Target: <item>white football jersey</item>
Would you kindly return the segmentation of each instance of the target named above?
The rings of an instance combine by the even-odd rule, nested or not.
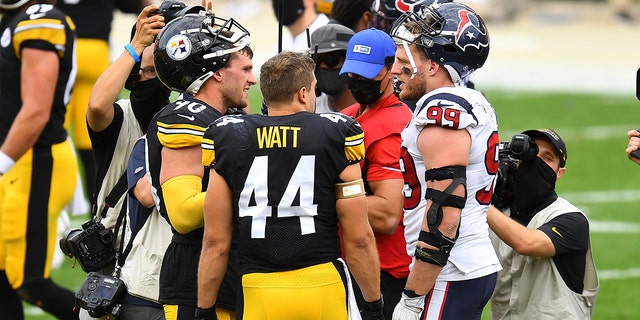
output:
[[[458,130],[467,130],[471,138],[471,146],[466,174],[467,197],[465,206],[461,213],[461,219],[458,239],[452,250],[448,261],[438,277],[438,281],[454,281],[478,278],[500,270],[500,265],[490,241],[486,219],[486,212],[490,204],[494,183],[494,178],[498,168],[497,146],[499,142],[497,122],[493,107],[479,91],[462,87],[447,87],[431,91],[418,101],[412,119],[402,133],[402,152],[400,162],[404,177],[404,223],[408,254],[413,257],[426,208],[425,194],[427,189],[425,178],[425,164],[417,146],[417,137],[424,126],[435,125]]]

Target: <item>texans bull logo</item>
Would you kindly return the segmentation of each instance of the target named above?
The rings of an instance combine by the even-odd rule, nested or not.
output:
[[[413,1],[409,0],[396,0],[395,5],[398,10],[402,12],[415,12],[414,9],[416,7],[423,4],[429,4],[433,2],[433,0],[417,0]]]
[[[487,32],[483,24],[481,24],[478,17],[473,13],[466,10],[459,10],[459,21],[455,38],[455,44],[464,51],[468,45],[469,46],[479,49],[482,47],[486,47],[490,44],[487,36]]]

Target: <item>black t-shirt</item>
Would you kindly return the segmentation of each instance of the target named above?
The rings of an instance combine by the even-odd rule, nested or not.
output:
[[[577,293],[581,293],[584,287],[583,279],[585,274],[586,254],[589,244],[589,225],[587,219],[582,213],[576,212],[571,212],[559,216],[551,220],[538,228],[550,238],[554,245],[556,253],[553,260],[562,278],[567,286],[573,291]]]
[[[96,160],[95,164],[97,179],[96,190],[100,190],[109,169],[115,161],[116,165],[122,164],[123,159],[122,155],[117,153],[118,151],[117,145],[120,131],[123,125],[124,113],[121,106],[116,103],[113,104],[114,111],[114,115],[110,124],[104,129],[98,132],[95,131],[87,124],[87,130],[92,143],[92,149],[93,155]],[[109,194],[110,191],[106,191],[105,196]],[[114,160],[114,158],[121,159],[118,161]]]

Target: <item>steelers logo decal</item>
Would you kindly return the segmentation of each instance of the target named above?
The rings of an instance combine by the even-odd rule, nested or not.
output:
[[[174,60],[179,61],[183,60],[187,58],[191,52],[191,43],[187,36],[179,34],[170,38],[166,46],[166,51],[169,57]]]

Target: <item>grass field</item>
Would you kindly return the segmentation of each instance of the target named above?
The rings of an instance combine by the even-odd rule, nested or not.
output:
[[[568,149],[567,174],[557,183],[557,189],[560,194],[585,211],[591,222],[591,236],[594,255],[600,278],[600,291],[594,313],[593,319],[636,319],[640,313],[640,306],[637,302],[640,295],[640,257],[637,246],[640,240],[640,167],[629,161],[624,152],[627,145],[626,131],[640,126],[640,102],[631,97],[572,94],[516,93],[487,90],[485,93],[494,106],[498,115],[501,141],[509,140],[513,134],[532,128],[549,127],[555,129],[565,140]],[[61,284],[76,290],[84,279],[84,272],[78,267],[71,269],[71,261],[67,260],[61,268],[54,271],[52,277]],[[260,103],[259,90],[255,86],[252,90],[252,111],[258,114]],[[52,319],[29,306],[27,319],[37,320]],[[489,319],[487,309],[482,319]],[[77,220],[74,224],[79,225],[81,221]]]

